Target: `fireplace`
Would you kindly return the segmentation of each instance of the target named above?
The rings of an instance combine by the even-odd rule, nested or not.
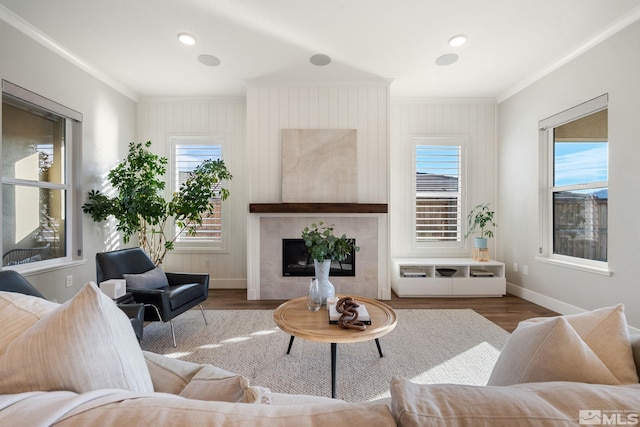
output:
[[[282,239],[282,275],[286,277],[297,276],[315,276],[314,263],[309,254],[303,239]],[[356,266],[355,250],[343,261],[332,261],[330,272],[330,276],[355,276]],[[353,241],[355,245],[355,239]]]

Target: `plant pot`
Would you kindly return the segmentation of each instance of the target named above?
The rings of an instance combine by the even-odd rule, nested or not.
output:
[[[481,237],[476,237],[474,241],[474,247],[480,249],[487,249],[487,242],[488,242],[487,238]]]
[[[334,297],[335,295],[335,289],[333,285],[329,281],[329,274],[332,260],[328,259],[321,262],[314,260],[315,276],[318,282],[318,286],[322,297],[322,304],[326,303],[327,298]]]

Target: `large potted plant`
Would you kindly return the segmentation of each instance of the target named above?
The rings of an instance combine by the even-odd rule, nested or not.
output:
[[[468,229],[465,238],[473,234],[477,234],[474,241],[474,248],[487,250],[487,238],[492,238],[493,234],[492,227],[496,227],[494,220],[495,212],[490,209],[488,203],[483,203],[474,207],[469,213],[467,217],[468,223]]]
[[[224,200],[229,196],[229,190],[220,186],[223,180],[231,180],[232,176],[222,160],[205,160],[193,170],[169,200],[165,200],[164,195],[167,158],[156,155],[149,151],[152,142],[143,143],[130,143],[128,156],[117,166],[108,173],[108,181],[116,192],[112,198],[97,190],[91,190],[88,195],[88,200],[82,207],[83,211],[91,216],[94,221],[101,222],[112,216],[117,220],[117,230],[122,231],[125,244],[134,234],[138,239],[138,244],[150,257],[157,266],[161,265],[167,252],[173,249],[176,238],[185,231],[190,235],[194,235],[198,226],[202,224],[202,215],[213,210],[212,201],[217,198]],[[167,228],[172,222],[176,227],[175,232],[169,233]]]
[[[311,227],[305,227],[302,232],[302,237],[308,250],[309,255],[314,261],[315,274],[322,296],[323,305],[326,301],[326,299],[335,296],[335,289],[328,279],[331,265],[331,261],[343,261],[354,251],[359,252],[360,248],[356,246],[353,239],[347,238],[345,234],[339,237],[335,237],[333,225],[325,225],[321,220],[320,222],[311,224]]]

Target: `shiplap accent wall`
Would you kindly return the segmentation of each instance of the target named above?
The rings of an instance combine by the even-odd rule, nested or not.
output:
[[[170,137],[175,136],[208,135],[224,135],[230,144],[223,154],[227,167],[234,177],[229,186],[231,196],[224,203],[229,205],[231,215],[225,218],[226,224],[230,229],[227,251],[223,252],[199,249],[176,249],[166,257],[163,267],[166,271],[209,272],[212,288],[246,288],[246,241],[248,192],[246,152],[246,106],[244,97],[213,98],[147,98],[140,101],[138,107],[138,118],[137,137],[140,142],[151,140],[153,151],[162,156],[170,157]]]
[[[428,248],[420,248],[415,245],[412,211],[415,207],[415,189],[413,185],[413,137],[420,136],[432,137],[445,136],[459,137],[467,142],[466,154],[467,172],[465,177],[467,192],[464,209],[483,202],[489,202],[494,210],[498,211],[496,204],[496,187],[497,183],[496,166],[496,99],[444,99],[394,98],[391,103],[390,198],[390,251],[392,257],[410,257],[414,256],[443,257],[457,256],[470,257],[472,252],[472,245],[466,240],[464,247],[458,249]],[[495,255],[495,239],[490,239],[490,255]],[[466,211],[462,220],[466,222]],[[500,235],[497,229],[496,236]]]
[[[358,203],[388,203],[389,86],[388,82],[360,84],[280,84],[249,81],[247,89],[247,130],[250,179],[250,199],[252,203],[281,203],[281,129],[357,129]]]

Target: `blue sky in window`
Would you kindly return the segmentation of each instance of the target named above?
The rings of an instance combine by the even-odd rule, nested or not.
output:
[[[554,182],[555,186],[560,186],[589,183],[608,180],[608,142],[555,142],[554,162],[555,166],[554,177]]]

